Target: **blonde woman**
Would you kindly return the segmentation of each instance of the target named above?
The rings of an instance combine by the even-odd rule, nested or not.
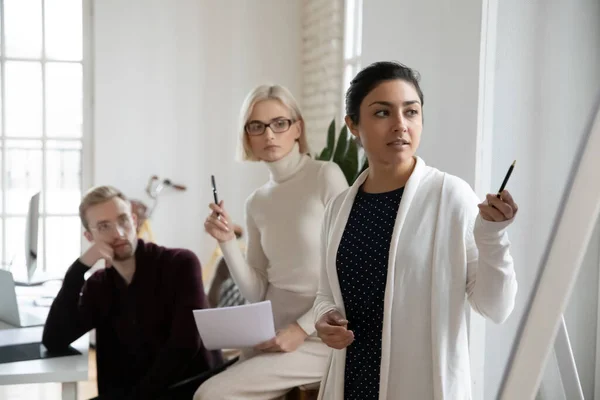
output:
[[[252,193],[246,201],[247,254],[245,259],[236,243],[231,221],[223,204],[210,204],[211,212],[205,223],[205,230],[218,241],[232,276],[246,299],[251,302],[271,300],[277,337],[246,351],[240,362],[202,384],[195,395],[194,400],[242,399],[272,399],[280,397],[296,386],[320,382],[325,371],[330,349],[316,336],[312,308],[317,292],[321,261],[320,252],[320,232],[326,204],[349,186],[337,164],[313,160],[309,157],[304,123],[299,107],[290,92],[283,87],[262,85],[256,88],[248,95],[242,107],[239,132],[238,159],[264,162],[270,172],[270,181]]]

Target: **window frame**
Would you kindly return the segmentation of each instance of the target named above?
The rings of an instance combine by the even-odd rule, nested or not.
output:
[[[7,212],[8,169],[7,158],[8,149],[7,142],[19,140],[29,141],[33,144],[41,144],[41,166],[40,205],[44,204],[44,209],[40,209],[39,241],[37,246],[41,251],[37,258],[42,260],[37,269],[51,276],[62,275],[69,265],[48,265],[47,260],[48,249],[46,245],[48,236],[47,225],[48,218],[57,217],[78,217],[78,209],[68,213],[46,213],[48,191],[47,187],[48,171],[46,164],[48,153],[56,149],[48,146],[48,142],[80,144],[80,148],[66,151],[79,151],[80,173],[80,190],[82,194],[93,183],[93,64],[93,0],[81,0],[82,12],[82,60],[69,60],[47,57],[46,52],[45,12],[46,0],[41,0],[41,53],[39,57],[17,57],[7,56],[6,52],[4,14],[4,0],[0,0],[0,14],[2,19],[0,23],[0,116],[0,189],[1,197],[0,218],[0,263],[4,268],[12,262],[7,246],[7,219],[26,217],[26,213]],[[42,131],[40,137],[14,136],[6,136],[6,62],[13,61],[37,62],[41,64],[41,103]],[[82,133],[80,137],[56,137],[47,135],[46,105],[46,67],[49,62],[54,62],[80,64],[82,72]],[[83,235],[80,235],[79,252],[83,247]],[[17,274],[24,273],[24,269]],[[16,249],[16,254],[21,250]],[[21,268],[20,264],[15,267]]]
[[[363,8],[363,0],[344,0],[344,7],[343,30],[344,34],[343,47],[341,52],[342,62],[342,67],[341,98],[340,107],[341,124],[343,127],[345,114],[345,94],[348,88],[347,82],[355,76],[359,71],[361,67],[362,57],[362,30]],[[351,2],[354,4],[354,12],[353,19],[355,26],[351,28],[352,35],[351,39],[347,36],[349,20],[348,10]],[[346,55],[346,49],[348,42],[351,42],[351,55]],[[349,66],[351,69],[350,77],[346,77],[346,71]]]

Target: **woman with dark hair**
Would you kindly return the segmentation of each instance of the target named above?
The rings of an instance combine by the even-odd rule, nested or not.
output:
[[[491,193],[481,203],[469,185],[461,179],[428,166],[416,155],[422,131],[424,98],[417,73],[404,65],[392,62],[378,62],[362,70],[352,81],[346,95],[346,125],[365,150],[370,166],[350,188],[336,197],[327,207],[323,228],[323,265],[319,290],[315,304],[316,329],[323,342],[335,349],[329,368],[322,382],[320,398],[330,400],[347,399],[378,399],[461,400],[470,399],[470,372],[465,309],[466,300],[479,314],[497,323],[505,322],[514,307],[517,283],[506,230],[517,214],[517,206],[509,192],[504,190],[498,197]]]

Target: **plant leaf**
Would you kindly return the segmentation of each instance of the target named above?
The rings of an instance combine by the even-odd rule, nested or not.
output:
[[[331,160],[332,153],[330,149],[327,147],[322,150],[322,152],[317,156],[317,160],[320,160],[327,161]]]
[[[333,154],[335,143],[335,117],[331,122],[328,129],[327,142],[326,150],[328,150],[328,152],[324,154],[328,155],[328,159],[327,157],[326,160],[330,160]]]
[[[353,184],[357,176],[358,169],[359,163],[359,157],[357,143],[351,139],[347,141],[347,151],[344,158],[341,163],[340,166],[347,180],[349,185]]]
[[[333,155],[333,161],[337,163],[340,167],[342,163],[345,158],[348,147],[348,133],[346,125],[344,125],[340,132],[334,154]]]

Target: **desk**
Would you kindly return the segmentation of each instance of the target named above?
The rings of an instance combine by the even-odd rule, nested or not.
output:
[[[62,382],[62,400],[77,400],[77,381],[88,381],[88,364],[89,334],[85,334],[71,345],[79,351],[81,355],[70,356],[20,362],[0,364],[0,385],[32,384]],[[0,345],[6,345],[28,343],[41,341],[43,331],[43,327],[17,328],[0,321]]]

